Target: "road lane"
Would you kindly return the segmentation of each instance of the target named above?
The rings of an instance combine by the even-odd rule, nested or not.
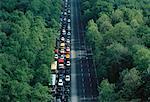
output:
[[[75,58],[72,58],[72,64],[71,68],[72,82],[71,80],[72,89],[71,87],[72,93],[72,97],[71,95],[72,102],[97,102],[97,97],[98,93],[97,90],[96,77],[93,64],[92,62],[94,62],[88,58],[87,55],[87,48],[83,32],[83,28],[81,24],[80,1],[78,0],[71,0],[71,10],[72,14],[71,18],[72,22],[72,34],[73,32],[72,39],[72,49],[74,52],[76,56]]]

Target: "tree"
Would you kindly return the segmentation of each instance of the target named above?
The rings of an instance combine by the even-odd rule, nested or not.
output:
[[[112,14],[112,23],[115,24],[119,22],[123,21],[123,16],[124,16],[123,12],[119,9],[115,10]]]
[[[99,102],[110,102],[114,101],[115,97],[114,98],[115,94],[115,89],[114,91],[115,86],[114,85],[109,83],[108,80],[107,81],[106,79],[102,81],[99,88]]]
[[[50,72],[49,65],[52,61],[54,56],[52,52],[55,44],[55,39],[58,34],[59,28],[59,24],[61,4],[61,0],[26,0],[1,0],[0,2],[1,6],[0,10],[1,18],[0,29],[1,27],[0,34],[0,101],[5,102],[35,102],[40,101],[47,102],[51,101],[52,97],[47,84],[50,80]]]
[[[29,97],[27,97],[31,95],[31,89],[30,85],[24,82],[22,83],[15,80],[9,82],[9,86],[11,94],[9,95],[10,99],[10,101],[29,101]]]
[[[96,22],[99,27],[103,22],[107,21],[110,22],[111,22],[111,21],[110,17],[106,14],[101,14],[99,18],[98,18]]]
[[[119,72],[128,67],[130,68],[132,64],[132,58],[130,52],[128,48],[119,43],[116,42],[106,47],[105,51],[103,55],[102,57],[101,55],[102,60],[100,60],[102,64],[99,66],[101,66],[100,69],[101,71],[102,69],[103,68],[106,70],[107,78],[108,78],[110,82],[117,82],[117,81],[119,78]],[[105,67],[101,67],[104,66],[105,66]]]
[[[114,27],[112,25],[110,22],[106,21],[102,23],[99,29],[102,33],[105,33]]]
[[[150,30],[148,26],[140,26],[136,31],[137,36],[139,39],[140,37],[142,41],[146,47],[150,48]]]
[[[101,41],[100,40],[102,39],[99,33],[98,28],[96,22],[95,24],[93,20],[89,21],[88,23],[86,36],[88,41],[90,45],[94,48],[94,44],[95,45],[97,40]]]
[[[97,70],[98,81],[101,82],[106,77],[111,83],[115,84],[115,89],[114,94],[115,94],[113,102],[125,102],[127,101],[138,102],[140,101],[145,102],[149,101],[150,83],[149,74],[150,64],[149,58],[150,36],[149,9],[149,0],[81,0],[81,10],[84,23],[87,28],[86,31],[86,37],[88,44],[92,46],[93,54],[93,59],[95,63]],[[106,97],[110,100],[112,95]],[[109,102],[109,100],[105,100],[105,102]]]
[[[36,74],[35,76],[35,80],[33,81],[43,83],[43,85],[48,85],[46,84],[50,82],[50,71],[48,66],[44,64],[42,65],[38,68],[37,67],[36,71],[35,75]]]
[[[125,23],[123,22],[116,24],[115,27],[114,27],[108,32],[107,32],[106,36],[103,36],[106,38],[103,38],[107,41],[104,43],[108,44],[112,44],[110,43],[117,42],[123,44],[123,45],[126,44],[127,40],[131,38],[131,37],[135,35],[135,33],[133,29]]]
[[[2,9],[4,9],[9,12],[11,12],[15,9],[17,1],[18,0],[2,0],[1,3]]]
[[[112,3],[104,0],[97,0],[95,4],[95,6],[94,11],[93,11],[95,15],[99,13],[100,12],[104,12],[108,14],[113,11],[113,7]]]
[[[128,100],[133,99],[134,99],[136,95],[137,92],[136,92],[139,87],[142,83],[141,77],[139,72],[140,71],[136,70],[136,68],[133,68],[129,70],[124,70],[121,75],[122,75],[123,79],[123,84],[124,82],[123,88],[122,97],[126,99],[130,99]]]
[[[138,69],[138,70],[142,71],[147,70],[150,66],[150,50],[141,46],[135,46],[134,45],[135,49],[137,49],[135,53],[133,55],[134,62]]]
[[[37,83],[33,89],[32,92],[31,101],[34,102],[39,102],[37,101],[44,102],[48,102],[52,100],[52,96],[49,94],[50,92],[47,86],[44,86],[39,83]]]

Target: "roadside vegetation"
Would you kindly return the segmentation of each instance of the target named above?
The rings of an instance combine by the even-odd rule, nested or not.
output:
[[[82,18],[84,21],[84,26],[86,26],[86,39],[89,45],[93,50],[93,58],[95,62],[99,83],[99,102],[146,102],[150,101],[150,43],[150,13],[149,0],[81,0]]]
[[[1,0],[0,3],[0,60],[0,101],[3,102],[50,102],[51,98],[52,98],[49,90],[48,85],[50,81],[50,64],[53,59],[53,51],[55,43],[55,39],[58,34],[59,26],[60,9],[61,7],[60,0]]]

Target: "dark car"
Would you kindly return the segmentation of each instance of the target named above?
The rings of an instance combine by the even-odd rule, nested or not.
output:
[[[71,74],[70,68],[71,67],[65,69],[65,74]]]

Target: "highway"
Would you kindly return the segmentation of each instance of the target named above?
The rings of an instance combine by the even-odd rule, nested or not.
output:
[[[72,37],[71,39],[72,43],[71,47],[72,49],[71,54],[72,58],[71,63],[71,98],[72,102],[97,102],[98,91],[97,90],[97,80],[95,72],[94,64],[93,63],[92,56],[87,56],[92,52],[90,51],[89,53],[89,47],[88,49],[87,44],[85,40],[84,31],[82,24],[81,18],[80,7],[80,0],[71,0],[71,12],[72,30]]]

